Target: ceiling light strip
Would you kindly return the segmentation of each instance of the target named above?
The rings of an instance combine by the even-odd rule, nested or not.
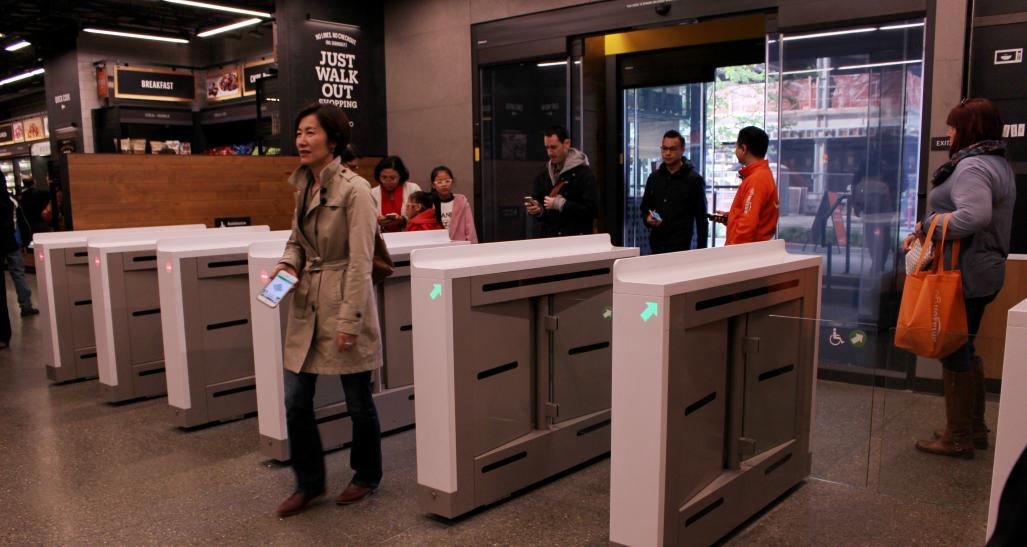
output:
[[[0,86],[30,78],[34,76],[39,75],[44,73],[44,68],[39,68],[34,70],[21,74],[14,76],[9,77],[0,81]]]
[[[234,7],[195,1],[191,0],[164,0],[165,2],[199,8],[208,9],[258,17],[267,19],[272,17],[271,13],[264,12]]]
[[[198,33],[197,36],[203,38],[215,35],[245,27],[261,23],[262,19],[255,17],[212,29]]]
[[[880,30],[896,30],[912,28],[925,26],[925,22],[921,22],[917,23],[903,24],[895,25],[883,26],[878,29]]]
[[[827,32],[810,34],[785,36],[781,39],[784,41],[790,41],[810,39],[844,35],[865,33],[877,31],[877,27],[869,27],[864,28]]]
[[[29,41],[22,40],[11,44],[5,47],[5,51],[12,52],[22,49],[31,45]]]
[[[188,40],[180,38],[142,34],[132,33],[126,32],[92,28],[86,28],[82,31],[89,33],[106,35],[129,38],[141,39],[173,43],[187,44]]]

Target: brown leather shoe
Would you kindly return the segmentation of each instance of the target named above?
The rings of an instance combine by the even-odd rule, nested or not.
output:
[[[375,490],[375,488],[359,485],[354,483],[350,483],[343,492],[336,497],[335,502],[338,505],[346,505],[358,502],[371,495]]]
[[[323,489],[322,491],[316,494],[309,494],[302,492],[296,492],[283,501],[276,510],[278,517],[288,517],[302,512],[308,504],[321,497],[326,493]]]

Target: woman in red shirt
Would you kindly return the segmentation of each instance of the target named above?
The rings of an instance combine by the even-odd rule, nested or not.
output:
[[[413,231],[440,230],[445,229],[433,195],[427,192],[418,191],[411,194],[406,204],[406,215],[408,219],[405,231]]]

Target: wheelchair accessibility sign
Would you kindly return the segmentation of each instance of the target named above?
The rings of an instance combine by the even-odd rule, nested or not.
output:
[[[861,348],[865,346],[867,342],[867,335],[864,331],[857,329],[852,330],[844,337],[839,333],[837,328],[833,328],[828,340],[831,346],[841,346],[847,343],[856,348]]]

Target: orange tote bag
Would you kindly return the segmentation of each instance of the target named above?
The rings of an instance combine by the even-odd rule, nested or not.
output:
[[[935,254],[933,267],[923,272],[923,256],[919,262],[915,272],[906,277],[895,336],[895,345],[925,358],[938,358],[948,356],[968,342],[966,314],[961,275],[958,269],[959,241],[951,242],[951,268],[946,270],[944,264],[944,243],[950,214],[945,214],[943,224],[942,244]],[[938,220],[937,214],[929,229],[926,241],[933,241],[933,236]]]

